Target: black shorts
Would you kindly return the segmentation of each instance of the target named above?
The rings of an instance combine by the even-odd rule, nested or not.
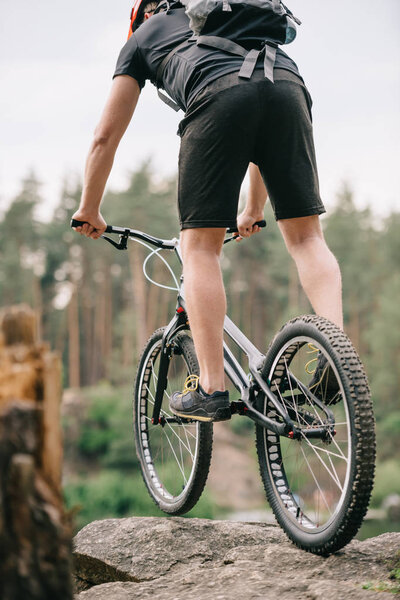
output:
[[[302,80],[294,74],[285,70],[275,70],[275,84],[265,78],[262,72],[256,71],[251,80],[243,82],[236,73],[227,75],[212,83],[198,94],[179,126],[181,141],[179,160],[179,178],[178,201],[182,229],[205,227],[235,227],[240,189],[250,161],[258,165],[266,185],[271,203],[277,220],[320,214],[325,212],[320,196],[312,130],[311,98]]]

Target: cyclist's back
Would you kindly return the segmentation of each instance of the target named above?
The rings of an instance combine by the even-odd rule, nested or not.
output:
[[[147,79],[155,83],[158,67],[171,50],[183,42],[187,42],[169,60],[163,75],[163,87],[182,109],[186,110],[198,93],[212,82],[223,76],[240,70],[243,62],[243,57],[205,46],[198,46],[192,37],[193,33],[189,27],[189,20],[182,6],[155,15],[140,26],[121,50],[114,76],[121,75],[130,75],[138,81],[141,89]],[[235,26],[235,40],[245,48],[261,47],[266,36],[252,26],[250,35],[248,23],[243,22],[239,31],[237,20]],[[278,47],[274,68],[287,70],[299,76],[297,65]],[[263,69],[263,63],[261,59],[257,64],[256,69]]]

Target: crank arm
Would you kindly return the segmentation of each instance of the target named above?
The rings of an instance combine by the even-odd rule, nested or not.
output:
[[[258,424],[280,436],[287,436],[287,431],[288,425],[285,423],[278,423],[272,419],[264,415],[259,411],[251,404],[250,397],[250,389],[248,388],[243,390],[241,399],[245,406],[244,405],[243,413]]]

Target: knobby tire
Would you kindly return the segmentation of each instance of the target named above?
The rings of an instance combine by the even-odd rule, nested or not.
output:
[[[212,423],[188,422],[153,425],[151,421],[158,373],[158,363],[163,335],[165,328],[160,328],[153,333],[144,347],[138,366],[134,390],[134,430],[136,449],[144,482],[150,495],[158,507],[164,512],[171,515],[178,515],[186,513],[197,503],[203,491],[208,475],[211,460],[213,431]],[[172,392],[182,390],[185,378],[191,374],[199,374],[199,368],[192,339],[186,332],[178,332],[172,340],[173,347],[168,374],[168,385],[163,397],[161,417],[175,418],[169,409],[169,398]]]
[[[298,547],[316,554],[327,555],[345,546],[357,534],[367,510],[373,485],[375,458],[375,426],[370,392],[365,372],[357,353],[347,336],[331,322],[317,316],[310,315],[294,319],[284,325],[270,344],[262,370],[263,377],[281,397],[301,424],[310,424],[313,418],[323,420],[311,402],[305,401],[300,402],[302,396],[287,379],[287,372],[297,368],[301,361],[308,360],[307,369],[315,358],[317,349],[326,357],[336,375],[341,391],[328,407],[337,415],[338,442],[333,435],[327,444],[319,440],[309,442],[304,438],[299,441],[276,436],[260,426],[256,426],[256,443],[260,472],[267,497],[276,519],[288,536]],[[260,411],[280,419],[263,396],[258,399]]]

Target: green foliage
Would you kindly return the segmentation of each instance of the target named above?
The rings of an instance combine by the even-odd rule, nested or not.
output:
[[[390,494],[400,494],[400,465],[399,461],[393,458],[382,463],[378,462],[376,469],[375,482],[371,500],[371,506],[376,507],[381,506],[383,500]]]
[[[397,271],[388,275],[387,280],[381,283],[380,289],[375,308],[373,321],[365,337],[369,344],[370,349],[367,362],[368,371],[372,385],[373,396],[376,401],[375,405],[378,418],[387,419],[388,415],[387,411],[395,407],[393,400],[393,392],[400,387],[400,371],[398,367],[400,355],[399,344],[400,318],[400,304],[393,299],[400,297],[400,275]]]
[[[91,477],[83,477],[71,480],[64,488],[64,492],[67,508],[75,508],[79,510],[77,522],[78,527],[82,527],[85,523],[102,518],[146,515],[151,514],[147,494],[140,483],[140,475],[136,473],[130,477],[118,471],[105,470]]]
[[[389,562],[389,567],[391,570],[390,574],[390,578],[400,580],[400,549],[396,554]]]
[[[35,210],[40,201],[39,189],[40,184],[32,173],[22,181],[21,191],[17,196],[4,214],[0,223],[0,296],[4,304],[15,304],[25,302],[31,305],[36,302],[40,293],[40,287],[38,282],[43,273],[43,263],[45,259],[45,252],[40,249],[39,236],[39,225],[35,216]]]
[[[74,415],[70,415],[64,418],[65,444],[65,450],[67,458],[79,454],[74,460],[96,460],[100,465],[116,469],[130,469],[138,465],[133,442],[132,415],[132,392],[130,388],[120,388],[114,389],[106,384],[93,388],[88,388],[82,396],[82,408]]]
[[[379,592],[386,592],[395,594],[399,594],[400,592],[400,586],[398,585],[393,585],[389,583],[385,582],[379,582],[375,583],[371,582],[367,582],[369,583],[363,585],[362,588],[367,590]]]
[[[165,514],[157,508],[150,498],[139,472],[125,473],[115,470],[105,470],[94,476],[74,478],[64,486],[64,495],[67,508],[75,513],[75,525],[78,530],[91,521],[100,519],[133,516],[165,516]],[[206,492],[196,506],[187,516],[202,518],[214,518],[215,514],[214,504]]]
[[[369,582],[363,585],[362,588],[365,589],[378,592],[386,592],[396,594],[400,594],[400,551],[398,551],[394,557],[388,561],[387,566],[390,571],[388,575],[389,581]]]
[[[238,416],[232,418],[230,422],[230,426],[232,430],[235,434],[247,436],[253,436],[255,426],[253,421],[249,418],[242,416]]]

